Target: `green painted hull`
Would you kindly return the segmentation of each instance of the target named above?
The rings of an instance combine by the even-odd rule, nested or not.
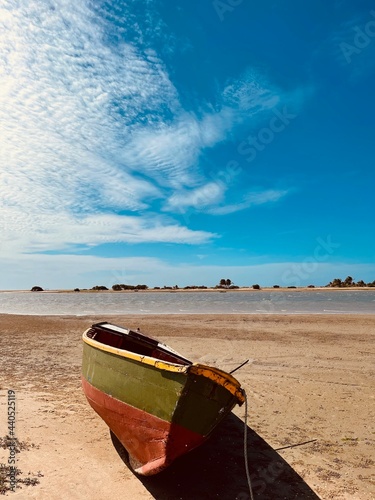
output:
[[[82,375],[90,384],[104,393],[116,399],[164,420],[168,422],[174,422],[204,436],[208,435],[217,424],[234,406],[238,402],[236,398],[224,388],[207,378],[188,372],[171,372],[114,354],[106,352],[84,343],[83,356]]]
[[[100,350],[86,344],[84,344],[82,374],[92,385],[107,394],[117,399],[168,421],[172,418],[175,406],[186,380],[185,374],[170,372],[164,372],[152,366],[143,364],[133,360]]]

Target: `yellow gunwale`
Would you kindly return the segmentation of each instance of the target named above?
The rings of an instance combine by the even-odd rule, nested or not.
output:
[[[244,402],[245,398],[239,382],[231,375],[217,368],[197,363],[193,363],[192,365],[180,365],[173,363],[161,361],[151,357],[137,354],[126,350],[108,346],[88,337],[87,334],[92,328],[88,328],[83,334],[82,338],[85,343],[97,349],[145,364],[166,371],[184,373],[191,373],[208,378],[229,391],[230,393],[236,397],[240,405]]]
[[[87,332],[92,329],[90,328],[85,331],[82,338],[85,343],[89,345],[102,351],[108,352],[129,359],[140,362],[147,365],[153,366],[159,369],[167,371],[176,372],[187,372],[188,365],[180,365],[168,362],[161,361],[151,357],[137,354],[129,351],[108,346],[88,337]]]
[[[195,363],[189,367],[189,372],[206,377],[213,381],[219,385],[225,388],[233,395],[238,399],[239,404],[243,404],[245,400],[244,394],[237,379],[228,373],[214,367],[198,364],[200,363]]]

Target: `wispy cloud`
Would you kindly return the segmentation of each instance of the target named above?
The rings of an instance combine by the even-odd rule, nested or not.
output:
[[[184,213],[188,209],[192,208],[198,211],[202,211],[206,210],[212,206],[217,204],[223,200],[224,194],[226,187],[223,182],[209,182],[195,189],[185,190],[181,190],[175,193],[169,198],[165,208],[167,210]]]
[[[173,195],[168,201],[166,210],[178,211],[184,213],[192,209],[202,212],[217,216],[230,214],[236,212],[255,206],[260,205],[274,203],[279,201],[291,193],[294,189],[267,189],[260,191],[251,191],[242,196],[233,203],[224,203],[225,199],[225,193],[228,187],[224,182],[219,180],[216,182],[210,182],[196,189],[186,190]]]
[[[237,110],[238,112],[243,113],[248,117],[249,112],[253,115],[263,111],[271,109],[279,103],[281,97],[276,91],[276,89],[269,86],[259,73],[253,70],[247,70],[241,77],[228,83],[223,91],[223,99],[226,105]]]
[[[167,218],[155,215],[139,216],[121,216],[114,214],[96,214],[83,217],[76,217],[63,213],[23,212],[19,209],[9,208],[8,210],[0,212],[0,226],[5,237],[2,242],[1,255],[7,257],[24,252],[44,252],[50,250],[71,250],[76,247],[85,248],[113,242],[134,244],[151,242],[166,243],[172,242],[176,243],[195,244],[205,243],[218,235],[213,233],[199,230],[193,231]]]
[[[248,208],[254,206],[278,202],[280,200],[289,194],[290,194],[291,190],[277,190],[269,189],[262,191],[254,192],[250,192],[245,195],[242,200],[236,203],[220,206],[214,207],[209,210],[209,213],[216,215],[225,215],[243,210]]]
[[[110,241],[203,243],[217,236],[206,231],[189,230],[169,218],[157,217],[151,208],[156,201],[171,211],[180,212],[181,204],[192,206],[203,193],[208,207],[222,202],[226,190],[212,186],[199,165],[204,152],[225,140],[233,127],[275,105],[280,100],[279,91],[251,72],[226,84],[214,103],[205,103],[194,112],[183,109],[176,89],[160,56],[145,40],[154,21],[148,11],[145,27],[124,21],[131,12],[111,2],[112,15],[98,15],[89,1],[58,0],[51,2],[5,0],[0,8],[3,27],[0,36],[0,163],[0,220],[3,242],[1,252],[64,249],[76,244],[95,245]]]

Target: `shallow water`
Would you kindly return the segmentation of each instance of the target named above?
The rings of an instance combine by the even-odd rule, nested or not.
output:
[[[286,291],[273,291],[232,292],[228,291],[224,293],[216,292],[141,292],[120,293],[104,292],[77,293],[67,292],[0,292],[0,313],[17,314],[48,315],[84,315],[99,314],[103,315],[124,314],[282,314],[375,314],[375,290],[325,291]]]

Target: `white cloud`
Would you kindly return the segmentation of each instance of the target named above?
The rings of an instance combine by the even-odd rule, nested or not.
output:
[[[195,189],[187,190],[182,190],[174,194],[169,198],[166,206],[166,210],[184,212],[189,208],[192,208],[197,211],[203,211],[214,204],[215,205],[221,201],[222,201],[226,187],[223,182],[208,182],[208,183]]]
[[[218,235],[204,231],[193,231],[165,218],[157,216],[120,216],[113,214],[99,214],[80,217],[69,216],[65,213],[23,213],[19,209],[9,209],[0,213],[0,226],[2,230],[2,234],[6,234],[7,238],[3,240],[0,251],[1,257],[8,257],[23,251],[32,252],[38,252],[50,250],[68,250],[78,246],[88,247],[113,242],[134,244],[139,243],[151,242],[197,244],[205,243]]]
[[[212,183],[198,166],[202,154],[225,139],[234,126],[246,119],[271,108],[279,99],[277,91],[263,83],[258,75],[248,73],[238,81],[229,82],[214,106],[203,102],[201,111],[187,112],[181,105],[178,94],[159,55],[144,43],[143,29],[151,31],[152,21],[149,16],[145,28],[121,20],[127,12],[131,19],[131,11],[120,12],[116,3],[112,2],[113,16],[111,28],[123,34],[132,31],[129,41],[111,46],[107,41],[107,32],[110,22],[96,13],[89,1],[57,0],[43,2],[32,0],[6,0],[0,7],[2,26],[0,37],[0,218],[2,237],[2,252],[53,250],[66,248],[72,245],[98,245],[104,241],[202,243],[216,236],[206,231],[195,231],[154,215],[152,205],[156,202],[178,212],[180,206],[195,206],[198,198],[204,196],[207,208],[222,202],[225,189]]]
[[[242,77],[229,83],[225,88],[223,92],[223,99],[226,104],[232,108],[236,109],[242,113],[245,113],[247,117],[250,113],[254,115],[259,112],[271,109],[277,105],[280,101],[280,96],[275,94],[275,90],[270,88],[264,80],[261,75],[252,70],[247,70]]]
[[[291,190],[276,190],[270,189],[265,191],[247,193],[243,198],[243,200],[236,203],[210,208],[209,213],[213,215],[225,215],[243,210],[249,208],[253,206],[265,204],[270,203],[274,203],[280,200],[289,194]]]

